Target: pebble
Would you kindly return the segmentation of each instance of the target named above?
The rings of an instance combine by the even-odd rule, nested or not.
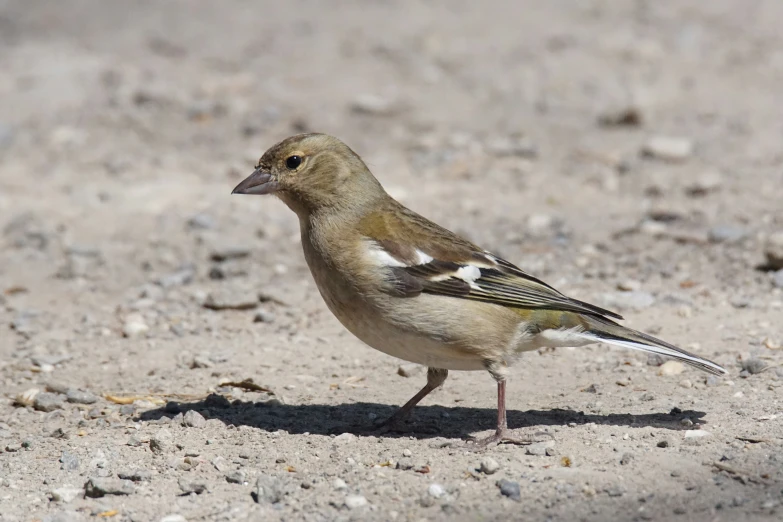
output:
[[[50,412],[62,408],[65,399],[62,395],[48,392],[41,392],[36,395],[32,406],[37,410],[45,412]]]
[[[555,446],[555,441],[548,441],[538,442],[528,445],[526,448],[526,454],[536,456],[541,456],[554,455],[553,451]]]
[[[620,460],[620,464],[623,465],[628,465],[634,458],[634,456],[630,453],[624,453],[621,458]]]
[[[60,461],[61,465],[61,469],[68,471],[78,471],[80,464],[79,458],[75,455],[71,453],[64,449],[61,454]]]
[[[783,269],[783,231],[782,231],[771,234],[767,239],[765,243],[765,254],[767,262],[767,268],[773,270],[778,270]]]
[[[50,493],[50,496],[53,501],[59,502],[68,503],[72,501],[78,496],[84,495],[85,490],[78,488],[66,487],[63,487],[52,490]]]
[[[655,303],[655,297],[650,293],[642,291],[630,291],[626,292],[620,292],[604,293],[603,297],[604,302],[608,307],[623,310],[631,309],[634,310],[639,310],[647,308],[651,306]]]
[[[337,478],[333,481],[332,485],[334,489],[338,491],[347,490],[348,488],[347,484],[343,479]]]
[[[710,171],[701,174],[685,186],[685,194],[691,197],[702,197],[719,190],[723,184],[723,179],[719,172],[714,171]]]
[[[273,323],[276,317],[275,314],[266,310],[260,310],[255,313],[253,320],[254,323]]]
[[[256,308],[259,302],[256,294],[251,290],[234,291],[226,289],[222,289],[208,294],[203,304],[204,307],[213,310],[246,310]]]
[[[238,470],[233,472],[226,474],[225,479],[226,477],[227,482],[231,483],[240,484],[244,484],[246,481],[246,474],[243,470]]]
[[[201,480],[191,480],[185,477],[183,477],[178,480],[178,485],[183,494],[188,494],[192,493],[201,494],[208,490],[206,483]]]
[[[663,439],[658,442],[657,445],[658,448],[666,448],[670,446],[670,444],[668,440],[667,439]]]
[[[641,288],[641,282],[634,280],[625,280],[617,283],[617,289],[623,291],[639,291]]]
[[[681,162],[687,160],[693,153],[694,147],[693,142],[685,138],[664,136],[654,136],[647,141],[643,146],[641,150],[642,156],[670,162]]]
[[[647,366],[662,366],[666,361],[662,355],[653,353],[652,354],[648,354],[647,359]]]
[[[403,449],[402,454],[405,457],[412,457],[412,452],[411,450],[406,448],[407,449]]]
[[[498,462],[490,457],[487,457],[480,462],[479,470],[483,473],[489,475],[493,474],[499,470],[500,466]]]
[[[204,230],[213,229],[217,227],[217,223],[216,219],[212,216],[208,214],[204,213],[197,213],[189,218],[187,222],[188,227],[192,229],[199,230]]]
[[[119,407],[119,413],[122,415],[130,416],[135,414],[136,410],[136,405],[132,404],[126,404]]]
[[[161,518],[159,522],[188,522],[186,518],[182,515],[178,514],[171,514],[165,516]]]
[[[693,387],[693,383],[689,380],[687,379],[685,379],[679,382],[679,386],[684,388],[689,389]]]
[[[148,332],[149,328],[140,314],[131,314],[126,318],[122,328],[122,332],[125,337],[130,338],[140,337]]]
[[[750,374],[757,374],[762,372],[768,367],[767,363],[760,359],[755,357],[750,358],[742,361],[742,369]]]
[[[220,472],[224,472],[228,469],[229,465],[225,458],[221,456],[216,456],[211,462],[213,466],[216,470]]]
[[[714,243],[731,242],[735,242],[747,237],[748,233],[747,230],[741,227],[732,225],[720,225],[709,229],[708,236],[709,241]]]
[[[108,495],[130,495],[135,493],[135,488],[132,482],[126,480],[100,477],[91,477],[85,484],[85,496],[95,498],[99,498]]]
[[[186,285],[193,281],[196,275],[195,266],[192,264],[185,264],[176,271],[161,277],[157,279],[156,283],[163,288],[169,288]]]
[[[685,366],[678,361],[670,360],[661,365],[656,373],[660,376],[671,376],[678,375],[685,371]]]
[[[152,478],[152,471],[137,469],[135,470],[119,471],[117,474],[120,479],[129,480],[135,482],[149,482]]]
[[[422,371],[424,369],[421,365],[409,363],[399,365],[397,372],[398,375],[406,378],[414,376]]]
[[[772,278],[773,284],[775,287],[783,289],[783,269],[780,269],[774,273]]]
[[[164,428],[160,430],[150,438],[150,448],[153,453],[161,454],[167,452],[171,449],[171,440],[172,436],[170,431]]]
[[[275,477],[267,475],[260,475],[257,480],[254,495],[254,499],[257,503],[262,504],[266,503],[273,504],[279,503],[285,494],[281,481]]]
[[[206,419],[198,412],[194,410],[189,410],[184,414],[183,421],[183,425],[188,427],[199,428],[203,428],[206,424]]]
[[[686,430],[684,436],[685,439],[697,439],[710,436],[712,435],[709,431],[698,429],[700,430]]]
[[[444,488],[440,484],[434,483],[429,485],[427,492],[430,497],[438,499],[445,496],[446,492]]]
[[[637,127],[643,124],[643,116],[641,110],[635,106],[623,106],[623,107],[607,109],[598,115],[597,121],[600,126],[609,127],[624,126]]]
[[[73,356],[69,354],[60,354],[58,355],[35,355],[31,356],[31,362],[35,365],[41,367],[48,365],[55,366],[70,360]],[[47,388],[51,391],[61,393],[65,392],[60,389],[53,389],[52,385],[47,385]]]
[[[344,501],[344,505],[349,509],[356,509],[368,505],[368,500],[364,496],[358,495],[347,495]]]
[[[228,260],[239,259],[249,256],[251,252],[249,248],[236,245],[218,247],[213,250],[210,255],[210,260],[218,262],[223,262]]]
[[[8,452],[17,452],[21,450],[22,449],[22,445],[18,443],[14,442],[15,443],[10,443],[5,447],[5,451]]]
[[[377,116],[391,116],[397,113],[402,109],[401,105],[394,100],[385,98],[372,94],[361,94],[354,99],[350,106],[350,110],[357,114],[361,114]]]
[[[68,402],[79,404],[92,404],[98,401],[98,397],[93,394],[89,392],[73,389],[69,389],[66,394],[66,398]]]
[[[333,441],[336,444],[340,444],[340,445],[354,442],[357,440],[357,436],[351,433],[346,432],[339,435],[334,438]]]
[[[141,446],[142,442],[141,440],[136,434],[132,434],[129,438],[126,444],[131,447],[137,447]]]
[[[518,482],[512,481],[506,479],[502,479],[497,482],[497,485],[500,489],[501,494],[511,499],[511,500],[520,501],[521,499],[521,491],[520,486]]]

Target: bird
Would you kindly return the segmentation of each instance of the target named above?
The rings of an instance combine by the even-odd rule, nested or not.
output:
[[[473,442],[481,448],[493,443],[524,443],[507,427],[506,386],[510,367],[526,352],[542,348],[577,347],[595,343],[604,343],[673,358],[715,375],[728,373],[720,365],[639,331],[620,325],[621,315],[565,295],[548,284],[497,255],[478,246],[402,205],[388,194],[357,153],[339,139],[323,133],[305,133],[286,138],[264,152],[251,174],[233,189],[232,194],[275,195],[298,216],[304,257],[326,306],[346,329],[370,347],[392,356],[427,367],[427,384],[383,424],[383,428],[398,430],[415,405],[445,382],[449,371],[487,371],[497,383],[497,421],[494,435]]]

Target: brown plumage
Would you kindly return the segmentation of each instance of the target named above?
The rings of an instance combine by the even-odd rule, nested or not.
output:
[[[393,425],[406,416],[415,404],[445,380],[448,370],[488,370],[498,382],[498,424],[496,434],[485,442],[508,440],[505,410],[506,367],[524,352],[542,347],[573,346],[604,342],[672,357],[717,375],[726,371],[716,364],[657,339],[619,325],[612,319],[622,319],[618,314],[566,296],[523,270],[411,211],[390,197],[357,154],[336,138],[322,134],[305,134],[291,137],[270,148],[259,160],[255,172],[234,189],[235,194],[275,194],[298,215],[305,258],[327,306],[348,330],[373,348],[403,359],[428,366],[428,384],[389,420]]]

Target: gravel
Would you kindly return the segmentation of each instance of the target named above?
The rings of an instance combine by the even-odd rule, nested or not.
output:
[[[126,480],[103,477],[91,477],[85,484],[84,488],[86,497],[99,498],[108,495],[130,495],[135,493],[135,488],[132,482]]]

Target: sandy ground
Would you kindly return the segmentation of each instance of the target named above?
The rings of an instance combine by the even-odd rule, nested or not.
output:
[[[3,0],[0,11],[0,521],[395,520],[659,520],[718,521],[779,520],[783,511],[783,349],[783,276],[764,259],[774,233],[783,230],[782,3],[776,0],[475,2],[455,1],[124,2]],[[362,155],[388,190],[405,204],[540,276],[570,295],[622,311],[629,324],[713,359],[730,369],[723,379],[606,346],[528,354],[513,371],[509,389],[510,426],[550,441],[529,447],[499,446],[477,455],[457,447],[468,435],[489,435],[495,420],[495,382],[485,373],[452,373],[444,386],[416,409],[405,434],[371,435],[372,422],[388,415],[424,384],[424,373],[368,348],[345,332],[322,303],[302,258],[295,216],[277,200],[228,195],[268,145],[304,129],[338,135]],[[250,378],[259,388],[236,385]]]

